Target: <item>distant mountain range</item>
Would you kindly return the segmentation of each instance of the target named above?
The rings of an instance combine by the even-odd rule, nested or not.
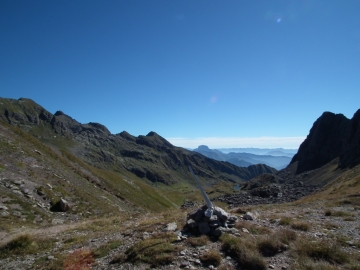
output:
[[[233,152],[238,153],[249,153],[259,155],[263,155],[282,156],[287,156],[292,157],[297,153],[298,149],[289,149],[277,148],[273,149],[267,148],[254,148],[251,147],[247,148],[219,148],[215,149],[218,150],[225,154]]]
[[[270,149],[248,148],[241,148],[219,149],[210,149],[207,145],[202,145],[192,151],[200,153],[205,156],[219,161],[226,161],[235,165],[242,167],[247,167],[251,165],[258,164],[265,164],[278,170],[285,168],[290,162],[296,151],[291,149]],[[261,154],[254,154],[256,153],[263,153]],[[234,150],[230,152],[230,150]]]

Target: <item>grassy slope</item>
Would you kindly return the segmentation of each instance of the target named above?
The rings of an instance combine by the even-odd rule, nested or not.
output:
[[[64,150],[60,151],[55,151],[30,135],[23,131],[0,121],[0,146],[1,150],[0,159],[0,177],[13,186],[16,180],[24,179],[32,184],[34,195],[37,199],[36,189],[41,189],[46,195],[47,199],[44,204],[51,199],[64,198],[74,205],[71,213],[87,215],[109,215],[121,211],[161,211],[173,207],[183,199],[177,192],[167,197],[162,190],[154,187],[140,179],[135,178],[130,174],[121,174],[117,172],[110,172],[95,168],[83,162]],[[15,195],[10,189],[0,185],[2,197],[8,197],[12,199],[12,204],[31,205],[36,203],[23,196]],[[28,211],[33,218],[38,214],[45,219],[49,219],[49,212],[33,207],[33,211]],[[12,219],[12,215],[0,219]],[[47,186],[51,184],[52,189]]]

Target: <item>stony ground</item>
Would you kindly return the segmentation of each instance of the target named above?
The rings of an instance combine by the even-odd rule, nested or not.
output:
[[[0,239],[1,245],[3,245],[18,234],[25,233],[36,238],[52,239],[53,243],[50,249],[40,250],[32,254],[13,255],[0,260],[0,269],[62,269],[61,263],[73,252],[80,249],[84,250],[97,251],[106,245],[110,246],[106,252],[95,257],[95,261],[90,269],[149,269],[149,265],[145,264],[117,263],[111,263],[114,259],[136,243],[164,230],[168,222],[173,219],[177,224],[177,228],[173,233],[181,236],[181,230],[186,221],[186,216],[190,209],[182,209],[174,216],[166,214],[130,216],[112,219],[71,223],[63,216],[64,224],[35,229],[28,229],[24,228],[1,234]],[[232,233],[236,238],[253,237],[254,241],[259,237],[263,237],[283,228],[287,228],[296,232],[299,238],[309,237],[314,240],[329,239],[338,243],[343,250],[355,257],[360,255],[360,207],[345,203],[332,205],[318,202],[306,205],[277,205],[245,206],[241,208],[227,209],[238,217],[236,228]],[[174,256],[172,263],[162,266],[157,266],[156,269],[216,269],[211,265],[203,265],[200,259],[202,254],[213,249],[219,251],[221,256],[221,262],[217,269],[241,269],[235,259],[222,251],[220,241],[208,241],[203,245],[195,246],[187,237],[179,237],[179,240],[173,243],[178,249]],[[293,248],[290,246],[272,256],[263,257],[269,269],[293,269],[296,258],[292,254]],[[247,211],[253,213],[256,218],[252,220],[243,220],[243,213]],[[305,228],[297,228],[291,224],[306,224]],[[342,268],[346,269],[359,269],[357,268]]]

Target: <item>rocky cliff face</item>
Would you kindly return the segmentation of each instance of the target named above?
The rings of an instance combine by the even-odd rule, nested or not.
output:
[[[105,126],[97,123],[82,124],[59,110],[53,115],[30,99],[17,100],[0,98],[0,119],[7,123],[17,126],[44,142],[50,145],[70,152],[80,159],[91,165],[104,170],[123,171],[129,172],[139,177],[155,182],[161,182],[165,184],[171,184],[183,181],[192,181],[187,167],[191,165],[195,173],[210,183],[220,181],[239,182],[248,180],[262,173],[272,173],[277,170],[265,165],[255,165],[248,168],[242,168],[229,163],[212,160],[202,155],[182,148],[176,147],[154,132],[150,132],[145,136],[134,137],[125,131],[115,135],[111,134]]]
[[[324,112],[314,123],[309,134],[303,143],[301,144],[297,154],[293,158],[290,164],[298,162],[297,173],[301,173],[305,171],[316,169],[339,157],[339,167],[344,168],[351,166],[354,166],[360,163],[360,111],[359,109],[351,120],[340,114],[336,114],[329,112]]]

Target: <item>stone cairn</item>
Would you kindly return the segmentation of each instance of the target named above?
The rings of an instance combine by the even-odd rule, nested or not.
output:
[[[209,217],[206,216],[205,213],[209,206],[205,205],[201,207],[188,214],[187,222],[184,228],[184,232],[189,233],[192,235],[205,235],[220,236],[223,232],[227,232],[231,231],[235,224],[237,217],[229,215],[226,211],[219,207],[214,207],[212,215]]]

